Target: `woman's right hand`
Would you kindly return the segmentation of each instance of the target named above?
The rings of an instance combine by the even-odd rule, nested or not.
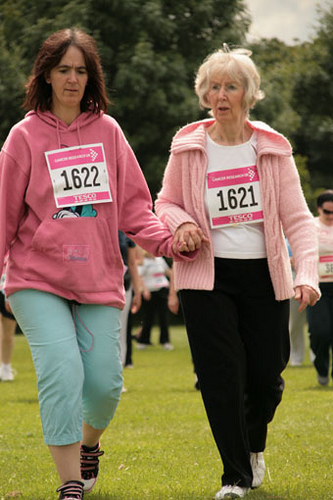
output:
[[[205,236],[200,228],[196,224],[188,222],[180,225],[177,229],[174,235],[173,250],[175,253],[186,252],[190,252],[196,250],[200,248],[202,243],[209,242],[209,239]]]
[[[300,307],[299,305],[298,311],[301,312],[305,310],[307,306],[314,306],[319,299],[318,293],[311,287],[306,285],[300,285],[302,286],[297,286],[295,289],[295,300],[299,301]]]

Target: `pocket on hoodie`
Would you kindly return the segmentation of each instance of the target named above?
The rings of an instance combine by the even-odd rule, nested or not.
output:
[[[33,238],[30,251],[25,262],[25,279],[33,281],[42,281],[66,290],[70,289],[79,292],[99,292],[117,289],[122,286],[123,264],[117,245],[113,242],[105,220],[96,218],[80,217],[71,218],[55,219],[44,221],[38,228]]]

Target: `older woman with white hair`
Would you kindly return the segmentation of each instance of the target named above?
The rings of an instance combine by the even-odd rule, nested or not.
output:
[[[281,374],[287,364],[290,350],[288,328],[289,298],[295,295],[301,310],[316,303],[320,295],[317,278],[317,254],[314,222],[303,195],[290,144],[285,137],[262,122],[249,121],[249,111],[263,97],[258,71],[251,58],[251,52],[243,49],[230,50],[227,45],[209,56],[200,67],[196,76],[195,87],[201,106],[210,110],[211,118],[192,123],[182,128],[173,139],[170,156],[156,205],[157,214],[175,234],[176,243],[186,244],[189,250],[199,248],[198,258],[192,263],[175,263],[175,285],[179,292],[192,354],[208,418],[223,464],[222,487],[216,494],[215,499],[242,498],[252,489],[261,485],[265,472],[264,452],[268,426],[282,397],[284,382]],[[293,284],[285,236],[289,240],[295,260],[296,276]]]

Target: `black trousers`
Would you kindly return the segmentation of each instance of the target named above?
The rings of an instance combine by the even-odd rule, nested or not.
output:
[[[322,295],[319,301],[312,307],[307,307],[307,314],[310,342],[310,346],[315,356],[314,365],[319,375],[324,377],[329,376],[330,362],[330,351],[333,350],[333,283],[325,283],[320,283],[320,288]],[[331,373],[333,378],[333,365],[332,367]]]
[[[168,300],[169,288],[162,288],[159,290],[151,292],[151,298],[149,301],[142,299],[142,327],[139,339],[138,341],[142,343],[149,344],[150,342],[151,330],[154,325],[155,320],[155,316],[157,316],[158,323],[160,330],[159,344],[164,344],[169,342],[169,317]]]
[[[267,425],[273,418],[277,406],[281,401],[284,384],[281,374],[288,362],[290,351],[288,324],[289,316],[289,300],[279,302],[275,300],[266,259],[243,260],[233,259],[215,259],[215,283],[213,291],[187,290],[180,291],[180,297],[193,360],[200,384],[201,393],[214,438],[221,456],[224,468],[221,485],[234,484],[244,487],[250,487],[252,483],[252,472],[250,462],[250,452],[259,452],[264,450],[267,436]]]

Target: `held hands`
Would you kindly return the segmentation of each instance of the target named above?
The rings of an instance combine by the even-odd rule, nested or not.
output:
[[[180,225],[174,234],[173,251],[178,254],[182,252],[190,252],[196,250],[200,248],[202,243],[206,243],[210,241],[203,233],[201,229],[195,224],[188,222]]]
[[[306,309],[307,305],[314,306],[318,299],[318,296],[314,289],[313,290],[310,286],[304,285],[300,285],[302,286],[297,286],[295,289],[295,298],[300,304],[298,311],[301,312]]]

